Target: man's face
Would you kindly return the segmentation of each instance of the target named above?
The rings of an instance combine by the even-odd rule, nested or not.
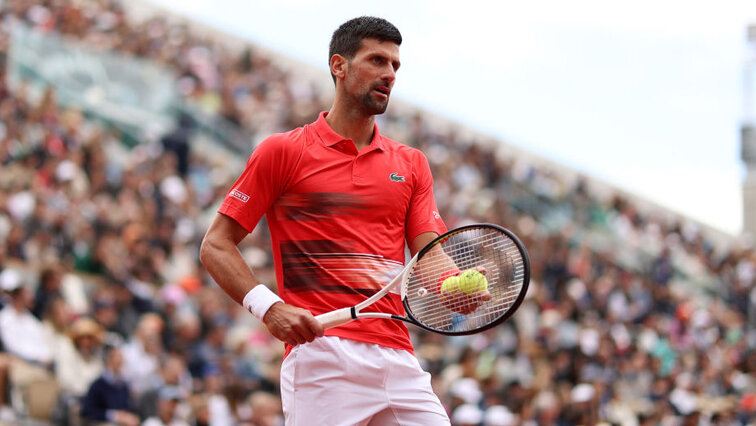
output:
[[[355,107],[362,109],[368,115],[382,114],[387,109],[390,93],[395,80],[396,72],[400,65],[398,44],[388,41],[382,42],[376,39],[369,38],[363,40],[360,48],[348,63],[345,77],[343,82],[346,94],[355,102]]]
[[[106,361],[107,367],[111,369],[114,373],[119,374],[123,365],[123,357],[122,353],[120,349],[113,349],[109,355]]]

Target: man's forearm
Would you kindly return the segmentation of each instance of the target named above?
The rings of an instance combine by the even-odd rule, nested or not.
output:
[[[254,286],[260,283],[244,260],[237,246],[230,242],[222,241],[216,241],[206,238],[202,244],[200,252],[200,259],[205,268],[226,294],[241,305],[245,296]]]

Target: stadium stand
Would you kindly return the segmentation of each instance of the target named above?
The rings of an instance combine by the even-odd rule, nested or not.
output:
[[[265,135],[307,123],[327,104],[327,92],[265,50],[201,30],[199,25],[165,13],[131,12],[117,1],[0,0],[0,287],[4,293],[1,315],[14,313],[13,299],[26,297],[31,313],[23,317],[46,337],[38,345],[52,355],[52,361],[34,362],[35,374],[16,366],[29,357],[15,349],[8,327],[0,328],[0,423],[12,424],[30,418],[54,424],[81,424],[81,402],[103,372],[106,352],[108,365],[119,365],[112,348],[118,346],[130,401],[112,400],[113,407],[133,414],[120,416],[123,424],[145,423],[274,425],[282,423],[277,387],[283,347],[269,336],[263,326],[219,291],[197,261],[198,245],[214,211],[251,148]],[[533,274],[529,297],[511,321],[477,336],[449,338],[412,329],[419,359],[433,375],[435,387],[455,424],[492,425],[521,424],[745,424],[756,421],[756,289],[756,253],[749,244],[468,130],[400,104],[380,119],[384,133],[425,151],[434,172],[438,204],[449,226],[481,221],[505,224],[523,238],[532,258]],[[265,227],[260,227],[243,242],[242,251],[263,282],[275,282]],[[55,377],[58,396],[26,391],[27,374]],[[144,78],[110,80],[96,73],[101,64],[126,67]],[[170,81],[161,96],[138,87]],[[50,72],[51,66],[64,63],[72,67],[69,76]],[[45,55],[34,55],[38,46],[56,46]],[[87,373],[71,378],[71,367]]]

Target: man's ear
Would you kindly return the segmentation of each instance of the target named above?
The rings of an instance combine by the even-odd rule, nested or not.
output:
[[[348,64],[348,60],[344,57],[338,54],[334,54],[330,60],[330,70],[333,75],[338,79],[343,79],[346,74]]]

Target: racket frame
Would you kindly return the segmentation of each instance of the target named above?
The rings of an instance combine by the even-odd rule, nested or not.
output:
[[[459,227],[438,236],[416,253],[399,274],[388,284],[369,298],[353,306],[339,309],[316,316],[317,320],[327,329],[350,322],[357,319],[374,318],[391,319],[411,323],[429,331],[445,335],[467,335],[477,333],[495,326],[511,317],[525,298],[530,280],[530,263],[528,255],[523,244],[514,233],[499,225],[487,223],[477,223]],[[486,227],[495,228],[512,240],[522,256],[524,272],[522,287],[516,300],[502,316],[491,322],[474,329],[460,331],[435,329],[427,326],[416,319],[413,315],[407,301],[406,292],[406,284],[415,264],[430,250],[438,244],[459,233],[472,228],[484,228]],[[394,289],[397,285],[401,285],[400,293],[406,316],[377,312],[361,312],[364,308],[368,307]]]
[[[420,251],[416,255],[415,263],[421,259],[424,254],[440,243],[456,234],[472,228],[494,228],[506,235],[514,244],[522,256],[523,264],[523,283],[517,298],[506,312],[498,318],[479,327],[467,330],[458,331],[454,330],[443,330],[427,326],[416,319],[413,314],[408,302],[406,295],[406,285],[403,285],[401,295],[403,304],[407,317],[402,317],[392,316],[393,319],[399,319],[403,321],[408,322],[428,331],[445,335],[455,336],[475,334],[491,328],[498,325],[512,316],[525,298],[528,289],[530,278],[530,262],[529,257],[524,245],[514,233],[507,229],[499,225],[488,223],[474,223],[476,224],[465,225],[446,232],[435,239],[428,244]],[[408,270],[405,275],[408,277],[411,270]],[[403,284],[407,283],[406,279]]]

